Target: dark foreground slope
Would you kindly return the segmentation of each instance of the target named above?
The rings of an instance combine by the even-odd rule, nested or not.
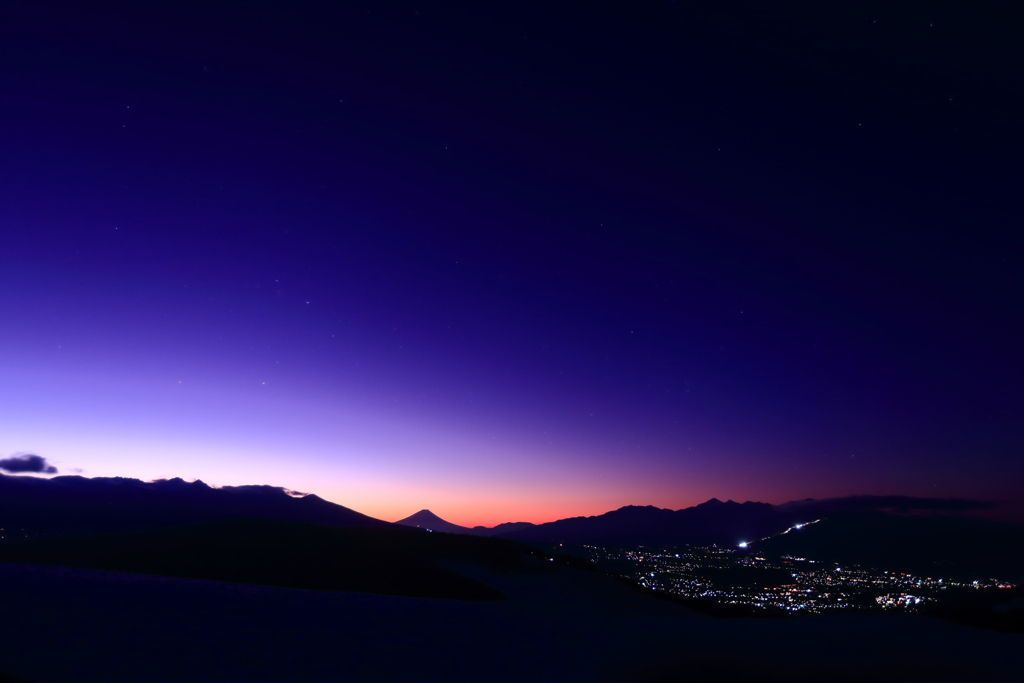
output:
[[[0,683],[40,683],[37,681],[33,681],[25,678],[17,677],[2,673],[0,673]]]
[[[61,536],[131,531],[244,517],[323,524],[386,527],[391,525],[312,495],[295,494],[276,486],[242,486],[213,488],[200,481],[186,482],[178,478],[148,482],[127,478],[88,478],[76,476],[61,476],[48,479],[25,476],[0,475],[0,525],[8,538],[19,536]]]
[[[741,680],[902,682],[911,680],[980,682],[1020,680],[1020,637],[898,615],[841,615],[775,620],[705,618],[593,573],[562,569],[537,574],[494,571],[479,563],[452,562],[447,566],[508,596],[508,600],[460,601],[288,589],[0,562],[0,643],[0,671],[48,683],[251,683],[369,681],[497,683],[587,681],[614,683],[668,681],[695,683]]]
[[[0,543],[0,561],[52,565],[293,588],[334,591],[355,591],[392,595],[469,600],[503,599],[499,591],[440,566],[438,562],[474,562],[505,572],[534,572],[548,569],[526,547],[510,541],[394,528],[338,527],[279,521],[238,519],[133,533],[88,537],[30,539]]]

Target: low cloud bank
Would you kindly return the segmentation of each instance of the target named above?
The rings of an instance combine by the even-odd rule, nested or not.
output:
[[[889,495],[857,495],[839,498],[816,500],[797,501],[780,506],[807,507],[825,513],[874,511],[894,511],[905,514],[913,512],[965,512],[994,509],[998,505],[990,501],[950,498],[935,498]]]
[[[300,498],[309,495],[309,493],[292,490],[282,486],[262,485],[239,485],[235,486],[224,486],[218,487],[220,490],[243,493],[269,495],[275,495],[282,493],[292,497],[296,497]]]

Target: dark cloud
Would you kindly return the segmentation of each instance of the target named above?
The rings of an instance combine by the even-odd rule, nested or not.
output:
[[[864,495],[830,499],[800,501],[786,504],[790,506],[805,506],[821,513],[854,512],[878,510],[896,511],[902,513],[933,511],[934,512],[963,512],[992,509],[997,506],[994,502],[952,498],[931,498],[893,495],[881,496]]]
[[[0,470],[12,473],[29,473],[56,474],[58,471],[56,467],[49,465],[43,457],[33,454],[19,454],[5,459],[0,459]]]

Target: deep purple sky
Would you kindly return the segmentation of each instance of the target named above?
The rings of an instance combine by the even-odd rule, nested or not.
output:
[[[1023,519],[1021,191],[1021,47],[1012,18],[983,3],[824,3],[624,2],[620,3],[206,2],[42,2],[0,4],[0,456],[36,452],[66,473],[285,485],[391,521],[425,507],[458,524],[540,521],[640,504],[679,508],[713,497],[772,502],[850,494],[953,496],[1009,501],[1004,517]]]

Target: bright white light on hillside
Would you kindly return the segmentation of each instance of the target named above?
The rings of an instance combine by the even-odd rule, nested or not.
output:
[[[746,542],[742,542],[738,544],[740,548],[746,548],[748,547],[748,543]]]

